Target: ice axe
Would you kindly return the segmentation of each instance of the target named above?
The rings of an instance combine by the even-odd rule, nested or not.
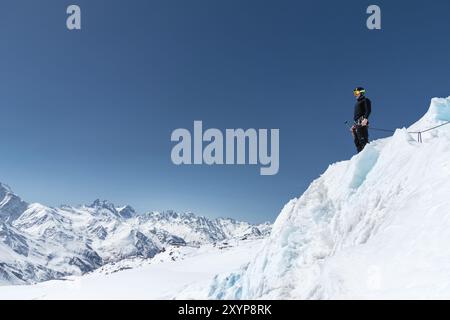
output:
[[[347,127],[348,128],[349,128],[352,134],[353,138],[355,138],[354,126],[353,123],[350,127],[349,125],[349,121],[345,121],[344,123]]]

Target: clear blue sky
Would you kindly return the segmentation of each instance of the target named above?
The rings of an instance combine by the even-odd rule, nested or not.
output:
[[[131,204],[140,211],[170,209],[194,212],[212,217],[227,216],[256,222],[274,219],[288,199],[299,195],[330,163],[351,157],[354,152],[351,136],[342,122],[352,117],[353,104],[352,87],[363,85],[373,102],[372,125],[380,127],[393,128],[410,124],[424,114],[432,96],[450,96],[449,60],[450,4],[448,0],[418,1],[336,1],[190,0],[126,1],[2,0],[0,7],[0,181],[8,184],[27,201],[37,201],[49,205],[89,203],[98,197],[119,204]],[[280,173],[275,176],[260,176],[258,166],[174,166],[170,159],[172,129],[184,127],[191,128],[194,120],[203,120],[204,126],[220,128],[280,128]],[[70,32],[65,28],[66,7],[74,2],[82,8],[82,32]],[[379,4],[382,10],[382,31],[370,31],[365,27],[366,9],[369,4]],[[372,132],[372,138],[381,136]]]

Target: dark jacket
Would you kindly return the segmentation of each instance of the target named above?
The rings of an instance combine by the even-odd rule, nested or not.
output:
[[[354,111],[354,121],[356,122],[361,118],[369,119],[369,118],[371,111],[371,101],[367,98],[364,96],[360,96],[357,100]]]

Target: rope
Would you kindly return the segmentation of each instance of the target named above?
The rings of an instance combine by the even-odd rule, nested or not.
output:
[[[450,121],[448,121],[444,123],[427,129],[419,131],[408,132],[408,133],[413,134],[417,134],[418,136],[417,140],[418,140],[419,143],[422,143],[422,133],[428,132],[436,129],[446,125],[450,124]],[[369,126],[370,131],[371,130],[385,132],[394,133],[395,131],[396,130],[378,128],[374,128]],[[349,122],[345,120],[345,124],[349,124]]]
[[[444,123],[436,126],[434,127],[429,128],[425,130],[417,132],[409,132],[412,133],[424,133],[438,128],[446,125],[450,124],[450,121],[448,121]]]

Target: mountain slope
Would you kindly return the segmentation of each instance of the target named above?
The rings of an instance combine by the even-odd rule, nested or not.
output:
[[[351,159],[331,165],[321,177],[314,181],[300,198],[291,200],[284,208],[275,222],[270,236],[251,262],[239,272],[220,275],[211,283],[208,298],[231,298],[244,299],[267,298],[304,299],[365,298],[450,298],[450,125],[423,134],[423,143],[418,143],[408,131],[422,130],[450,121],[450,97],[446,99],[433,99],[430,108],[423,118],[408,129],[398,129],[392,137],[371,142],[362,152]]]
[[[0,184],[0,221],[9,222],[14,220],[21,215],[23,211],[27,208],[28,204],[20,199],[18,196],[13,193],[9,187],[1,183]]]

